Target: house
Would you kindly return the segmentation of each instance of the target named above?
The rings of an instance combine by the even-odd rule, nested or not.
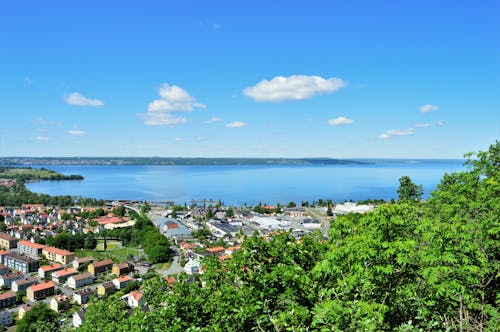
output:
[[[74,253],[73,253],[69,251],[53,247],[46,247],[42,249],[42,253],[49,261],[58,262],[65,265],[70,263],[74,258]]]
[[[9,254],[12,252],[5,250],[0,250],[0,263],[4,264],[3,263],[5,255]]]
[[[94,276],[91,272],[88,272],[84,273],[70,276],[67,280],[67,284],[69,288],[75,289],[92,284],[94,281]]]
[[[12,252],[4,255],[3,260],[4,264],[11,269],[20,271],[24,273],[28,273],[35,272],[39,269],[39,260],[31,258],[27,256]]]
[[[84,289],[77,291],[73,294],[73,298],[75,302],[76,302],[80,305],[84,304],[88,302],[89,302],[91,296],[95,294],[95,290],[94,290],[90,288],[84,288]]]
[[[46,278],[50,278],[52,273],[63,269],[63,267],[61,264],[57,263],[58,264],[47,265],[40,267],[38,271],[39,278],[43,278],[42,279]]]
[[[53,281],[57,284],[64,284],[70,276],[72,276],[78,274],[78,271],[71,267],[70,268],[66,268],[52,273],[52,281]]]
[[[80,258],[75,258],[72,263],[74,269],[79,269],[80,266],[85,266],[85,267],[94,262],[94,258],[90,256],[86,257]]]
[[[28,287],[26,291],[27,296],[29,300],[33,302],[34,301],[38,300],[43,299],[54,294],[55,288],[55,283],[52,281],[48,281],[50,282],[46,282]]]
[[[3,311],[0,311],[0,326],[7,327],[5,326],[9,326],[13,324],[13,320],[12,315],[9,311],[5,310],[1,310]]]
[[[104,272],[112,270],[113,262],[113,261],[109,259],[101,261],[92,263],[88,265],[88,271],[94,275],[95,276]]]
[[[11,271],[6,265],[2,264],[0,264],[0,275],[3,275],[11,272]]]
[[[133,291],[128,294],[128,304],[131,308],[135,308],[143,306],[145,304],[145,300],[144,293],[139,291]]]
[[[239,245],[235,245],[237,246],[231,246],[226,249],[225,252],[226,255],[231,255],[235,252],[241,250],[242,247]]]
[[[2,232],[0,232],[0,248],[3,249],[12,249],[17,247],[17,245],[18,239],[7,234]]]
[[[86,314],[85,310],[79,310],[75,312],[74,311],[72,323],[73,327],[78,327],[82,325],[85,321],[85,314]]]
[[[38,304],[37,302],[33,303],[29,303],[25,305],[24,305],[19,308],[18,317],[19,320],[23,318],[25,314]]]
[[[112,273],[118,276],[124,275],[134,271],[134,266],[130,263],[126,262],[122,262],[124,263],[114,264],[112,268]]]
[[[36,284],[40,281],[37,277],[30,277],[26,278],[17,280],[14,280],[11,285],[11,290],[15,292],[22,291],[26,290],[29,286]]]
[[[23,279],[24,277],[23,273],[16,271],[18,272],[14,272],[3,275],[0,275],[0,286],[2,286],[11,287],[12,282],[16,280]]]
[[[12,306],[16,304],[16,295],[15,293],[11,291],[7,291],[7,292],[0,294],[0,309],[6,308]]]
[[[27,255],[38,257],[42,254],[42,250],[46,246],[41,244],[35,243],[28,241],[22,240],[24,241],[19,241],[17,244],[18,251]]]
[[[113,279],[113,281],[112,281],[115,287],[119,290],[125,288],[127,284],[128,284],[134,279],[127,275]]]
[[[206,253],[208,253],[210,255],[219,255],[224,253],[225,252],[225,248],[221,246],[217,246],[217,247],[206,248]]]
[[[51,299],[50,304],[50,308],[55,311],[58,312],[63,311],[67,309],[71,306],[69,297],[65,294],[63,293],[59,295],[57,295]]]
[[[110,282],[105,282],[101,284],[97,287],[97,294],[101,296],[110,295],[116,292],[116,288],[112,281],[108,281]]]
[[[189,275],[197,274],[200,273],[201,265],[199,259],[194,258],[196,259],[191,259],[186,263],[184,267],[184,271]]]

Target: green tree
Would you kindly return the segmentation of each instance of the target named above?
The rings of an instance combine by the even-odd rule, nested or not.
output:
[[[400,186],[397,190],[398,196],[398,200],[402,202],[419,201],[423,194],[423,189],[422,185],[417,185],[412,181],[410,177],[404,176],[399,179]]]
[[[55,332],[60,331],[58,323],[58,317],[57,313],[49,308],[45,303],[41,302],[34,307],[24,315],[22,319],[17,322],[16,328],[16,332]]]

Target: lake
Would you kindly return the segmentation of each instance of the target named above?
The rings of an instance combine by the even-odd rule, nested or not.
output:
[[[226,165],[199,165],[195,166],[165,165],[138,165],[131,166],[109,165],[87,166],[46,165],[33,167],[44,167],[66,174],[81,174],[85,179],[81,181],[46,181],[30,183],[26,187],[35,192],[56,195],[81,196],[113,200],[124,199],[128,200],[173,201],[178,204],[188,203],[192,200],[213,199],[222,201],[226,204],[235,205],[266,203],[267,204],[286,203],[293,201],[299,203],[304,200],[331,199],[335,202],[350,200],[385,199],[397,198],[398,179],[402,176],[410,176],[415,183],[423,185],[426,198],[434,190],[444,174],[462,170],[462,160],[419,160],[415,161],[403,160],[388,160],[365,165]]]

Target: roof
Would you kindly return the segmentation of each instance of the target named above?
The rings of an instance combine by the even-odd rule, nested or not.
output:
[[[54,274],[55,274],[59,277],[71,274],[77,274],[78,272],[77,270],[71,267],[69,268],[64,269],[54,272]]]
[[[38,260],[36,260],[30,257],[20,254],[12,252],[9,253],[4,256],[8,256],[18,261],[21,261],[29,264],[30,263],[38,262]]]
[[[85,279],[89,279],[94,277],[92,273],[88,272],[80,274],[71,276],[70,278],[72,278],[76,281],[84,280]]]
[[[57,264],[47,265],[40,267],[41,270],[45,272],[61,269],[62,269],[62,265],[58,263]]]
[[[17,272],[8,273],[1,276],[4,280],[9,279],[20,278],[18,277],[23,275],[23,273],[22,272],[16,271]]]
[[[85,288],[81,290],[75,292],[74,294],[76,295],[80,295],[91,294],[95,293],[95,290],[89,287],[88,287],[86,288]]]
[[[5,266],[7,265],[1,264],[0,265],[0,270],[10,269],[8,268],[10,267]]]
[[[127,275],[125,276],[124,276],[116,278],[117,281],[121,283],[124,282],[132,280],[133,279],[129,276]]]
[[[5,233],[1,232],[0,233],[0,239],[3,239],[9,241],[17,241],[17,238],[11,236]]]
[[[0,300],[3,300],[8,298],[15,297],[16,295],[16,293],[12,291],[8,291],[2,294],[0,294]]]
[[[133,268],[133,265],[131,263],[125,262],[121,262],[123,263],[115,264],[113,265],[119,268],[119,269],[132,268]]]
[[[38,278],[36,277],[30,277],[28,278],[16,280],[14,281],[18,286],[28,284],[36,283],[38,282]]]
[[[100,285],[101,286],[104,288],[111,288],[111,287],[115,288],[115,285],[110,281],[106,282],[105,282]]]
[[[65,294],[63,293],[59,295],[56,295],[53,299],[57,301],[58,302],[69,301],[69,297]]]
[[[129,294],[129,296],[131,296],[137,301],[139,301],[142,297],[144,294],[143,292],[135,291],[131,291]]]
[[[220,252],[224,252],[225,251],[224,247],[220,246],[217,247],[207,248],[206,247],[206,251],[212,253]]]
[[[42,249],[46,247],[47,246],[38,243],[34,243],[29,241],[23,240],[18,242],[18,246],[21,245],[33,248],[34,249]]]
[[[108,265],[112,265],[113,263],[114,262],[110,259],[107,259],[105,260],[93,263],[91,264],[95,267],[99,267]]]
[[[10,251],[4,250],[0,250],[0,256],[10,253]]]
[[[43,251],[49,252],[57,255],[64,256],[72,255],[73,253],[69,251],[66,250],[53,247],[46,247],[42,249],[44,250]]]
[[[34,292],[43,290],[55,287],[55,283],[52,281],[48,281],[50,282],[46,282],[35,285],[30,286],[28,289],[30,289]]]
[[[95,259],[91,256],[87,256],[87,257],[78,258],[74,259],[80,264],[89,262],[93,262],[94,260]]]

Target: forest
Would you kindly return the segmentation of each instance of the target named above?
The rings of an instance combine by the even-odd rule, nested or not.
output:
[[[145,294],[149,310],[128,311],[123,301],[116,297],[96,301],[87,309],[86,322],[76,331],[391,331],[500,331],[500,296],[499,287],[500,265],[500,143],[496,142],[486,151],[468,155],[467,170],[445,175],[428,201],[420,201],[421,187],[402,177],[398,202],[381,204],[375,211],[363,215],[355,214],[340,216],[332,223],[327,241],[319,234],[308,235],[298,241],[289,233],[277,233],[267,238],[257,235],[245,239],[241,251],[234,253],[232,258],[221,261],[214,256],[204,260],[204,273],[191,280],[184,274],[177,276],[173,285],[159,276],[144,281],[141,287]]]

